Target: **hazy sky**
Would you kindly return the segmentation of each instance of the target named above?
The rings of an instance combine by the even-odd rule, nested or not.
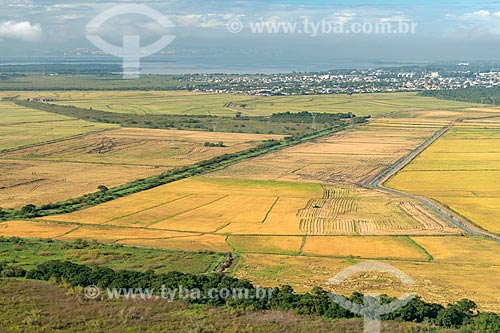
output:
[[[243,0],[221,1],[200,0],[140,1],[121,1],[111,2],[91,0],[60,1],[54,0],[0,0],[0,56],[13,55],[33,55],[32,50],[69,49],[79,47],[93,47],[85,37],[87,24],[97,15],[109,8],[123,3],[145,4],[167,16],[177,26],[167,30],[144,16],[136,15],[121,15],[100,26],[99,34],[106,40],[120,46],[123,35],[140,35],[144,45],[160,38],[164,34],[175,35],[177,39],[164,50],[180,55],[184,52],[197,52],[201,55],[232,57],[256,61],[277,61],[284,59],[305,63],[333,59],[424,61],[451,60],[500,60],[500,2],[491,0],[477,1],[407,0],[403,1],[347,0],[338,1],[312,0],[247,1]],[[350,27],[354,24],[376,25],[382,22],[389,23],[396,27],[402,22],[406,24],[416,24],[415,33],[400,33],[384,34],[362,33],[356,34],[320,32],[314,34],[304,26],[304,21],[319,25],[323,22]],[[287,24],[294,23],[299,25],[295,33],[254,33],[251,26],[261,22]],[[241,22],[241,32],[235,33],[228,30],[227,23]]]

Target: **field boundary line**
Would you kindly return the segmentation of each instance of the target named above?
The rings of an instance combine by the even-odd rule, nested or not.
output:
[[[273,209],[277,203],[280,199],[279,195],[274,202],[272,204],[268,211],[267,211],[265,216],[261,223],[262,224],[264,224],[268,218]]]
[[[119,128],[111,128],[109,129],[103,129],[80,134],[66,137],[47,141],[28,145],[0,150],[0,155],[3,154],[14,152],[25,149],[33,148],[42,146],[50,144],[63,142],[66,141],[83,137],[89,135],[93,134],[97,134],[110,131],[116,130]]]
[[[151,222],[149,225],[151,225],[151,226],[158,223],[164,222],[172,218],[189,212],[203,207],[207,206],[216,202],[224,199],[230,196],[231,195],[225,195],[221,197],[209,202],[184,211],[174,214],[162,219]]]
[[[307,235],[303,235],[302,237],[302,241],[299,251],[299,255],[303,255],[303,251],[307,241]]]
[[[428,257],[429,262],[433,262],[434,261],[434,257],[421,245],[415,241],[415,240],[408,236],[406,236],[402,238],[411,246],[415,248],[424,254]]]
[[[106,224],[117,220],[123,218],[135,215],[152,209],[157,208],[170,203],[189,197],[195,195],[193,194],[188,194],[171,200],[166,202],[161,202],[163,203],[141,210],[139,210],[135,212],[121,216],[113,218],[104,222],[104,224]]]

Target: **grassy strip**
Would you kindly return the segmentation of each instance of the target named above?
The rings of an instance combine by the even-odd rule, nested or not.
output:
[[[217,268],[226,260],[227,255],[223,253],[178,251],[131,247],[117,244],[103,244],[95,242],[80,241],[58,241],[50,239],[29,239],[13,237],[9,238],[0,237],[0,266],[8,267],[13,270],[22,269],[27,270],[34,269],[37,265],[50,260],[70,260],[75,263],[86,265],[95,265],[116,270],[125,270],[146,271],[151,269],[158,273],[166,273],[176,271],[185,273],[200,274],[216,272]]]
[[[56,203],[44,205],[40,207],[29,205],[17,210],[0,210],[0,221],[10,220],[25,219],[68,213],[90,207],[122,197],[126,196],[190,177],[204,174],[223,169],[231,165],[253,158],[323,137],[342,130],[349,126],[354,122],[362,123],[366,120],[363,118],[356,118],[348,120],[342,120],[334,127],[311,134],[308,134],[297,137],[290,137],[282,141],[268,140],[253,148],[246,150],[229,154],[226,154],[188,166],[172,170],[162,174],[143,179],[138,180],[109,189],[103,186],[99,186],[99,191],[76,198]]]
[[[403,239],[410,245],[419,251],[427,256],[429,261],[430,262],[434,261],[434,259],[432,255],[422,246],[410,237],[406,236],[404,236]]]

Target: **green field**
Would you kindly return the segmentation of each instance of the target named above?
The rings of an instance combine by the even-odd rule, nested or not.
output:
[[[0,266],[4,264],[10,267],[19,267],[27,270],[32,269],[37,265],[50,260],[67,260],[79,264],[104,266],[116,270],[126,270],[145,271],[153,268],[158,273],[164,273],[176,271],[195,274],[211,272],[225,259],[226,255],[206,252],[202,253],[126,247],[119,245],[107,245],[84,241],[62,242],[48,239],[42,240],[0,237]]]
[[[65,92],[29,93],[25,92],[17,94],[24,98],[41,96],[56,98],[56,104],[73,106],[111,112],[141,114],[172,114],[234,116],[238,111],[248,116],[263,116],[286,111],[294,112],[307,111],[311,112],[342,113],[352,112],[358,116],[375,116],[397,111],[457,109],[474,106],[474,104],[441,100],[435,98],[421,97],[413,93],[375,94],[363,94],[350,96],[344,95],[317,95],[274,97],[255,96],[224,94],[215,94],[180,92],[134,91],[73,91]],[[15,96],[15,93],[1,93],[8,96]]]
[[[0,151],[9,149],[18,148],[84,134],[101,131],[107,129],[116,128],[116,125],[92,123],[51,113],[21,107],[13,103],[5,101],[0,101]]]

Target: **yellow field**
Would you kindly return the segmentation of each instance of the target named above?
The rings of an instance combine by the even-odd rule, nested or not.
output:
[[[444,203],[452,209],[471,220],[475,224],[491,232],[500,233],[500,223],[498,219],[500,204],[500,128],[488,128],[487,123],[482,125],[463,127],[454,129],[439,140],[399,174],[388,182],[389,186],[419,195],[430,197]]]
[[[428,257],[423,250],[419,248],[406,237],[353,237],[307,236],[304,248],[302,253],[306,255],[336,257],[348,257],[370,259],[394,259],[404,260],[427,261]]]
[[[472,263],[485,266],[494,265],[500,265],[500,243],[491,240],[478,237],[411,237],[414,241],[426,249],[433,257],[435,262],[466,263]]]
[[[130,227],[147,227],[159,229],[200,232],[215,232],[226,226],[235,225],[245,226],[246,234],[251,233],[255,225],[271,225],[277,223],[268,221],[276,218],[272,211],[277,205],[277,200],[290,200],[300,204],[306,203],[311,196],[321,195],[321,186],[314,184],[306,184],[279,182],[266,182],[235,180],[222,180],[203,177],[197,177],[166,185],[77,212],[70,214],[54,216],[47,219],[68,222],[73,222],[85,224],[109,224]],[[302,206],[289,207],[290,211],[296,213]],[[297,217],[295,228],[298,231],[299,221]],[[224,228],[220,233],[228,233]]]
[[[54,238],[65,234],[73,230],[78,226],[74,225],[67,225],[54,223],[40,222],[18,221],[13,221],[11,222],[6,222],[0,223],[0,236],[8,237],[17,236],[15,237],[36,238]]]
[[[226,237],[218,235],[201,235],[199,236],[190,236],[165,239],[136,239],[122,240],[118,242],[120,244],[139,247],[146,247],[164,249],[168,249],[188,251],[209,251],[227,253],[232,251],[231,247],[225,241]]]

